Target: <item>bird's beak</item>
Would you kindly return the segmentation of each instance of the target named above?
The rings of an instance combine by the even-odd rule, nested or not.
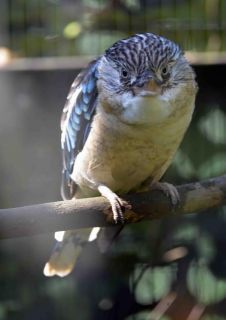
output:
[[[148,91],[153,92],[153,94],[160,94],[161,92],[161,86],[158,84],[157,83],[154,79],[149,80],[144,86],[144,89]]]
[[[151,79],[144,83],[145,84],[141,87],[135,87],[134,90],[135,94],[141,96],[155,96],[161,94],[162,88],[161,90],[161,85],[157,83],[154,79]]]

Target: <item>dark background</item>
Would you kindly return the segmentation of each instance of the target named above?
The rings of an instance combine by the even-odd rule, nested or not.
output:
[[[14,207],[60,200],[61,155],[60,150],[60,115],[71,83],[78,72],[92,56],[100,53],[114,41],[135,32],[152,31],[166,36],[180,43],[193,63],[199,86],[196,107],[192,122],[172,165],[163,180],[178,184],[217,176],[225,173],[226,143],[226,57],[225,50],[226,34],[225,29],[226,1],[94,1],[36,1],[17,0],[0,2],[0,63],[2,67],[0,73],[0,208]],[[114,319],[141,320],[152,319],[151,311],[155,308],[161,313],[166,313],[161,319],[187,319],[190,313],[190,320],[200,319],[226,319],[225,301],[226,293],[226,223],[225,208],[199,215],[193,214],[183,218],[141,223],[126,228],[108,254],[102,256],[92,247],[85,250],[73,274],[65,278],[46,278],[41,274],[54,242],[52,234],[25,238],[5,240],[0,242],[0,319],[54,319],[65,320]],[[175,303],[164,312],[162,312],[158,302],[174,295]]]

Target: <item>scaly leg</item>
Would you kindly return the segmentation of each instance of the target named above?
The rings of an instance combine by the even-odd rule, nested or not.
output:
[[[170,198],[171,202],[174,207],[178,206],[178,205],[180,202],[180,197],[178,192],[175,186],[169,183],[165,182],[153,182],[155,183],[151,183],[149,190],[159,190],[163,192],[166,196]]]
[[[126,209],[131,209],[131,205],[126,201],[120,198],[119,196],[106,186],[104,185],[100,185],[98,188],[98,190],[102,196],[106,198],[110,203],[112,208],[113,216],[113,218],[116,224],[118,223],[122,223],[124,222],[124,218],[123,213],[125,210]]]

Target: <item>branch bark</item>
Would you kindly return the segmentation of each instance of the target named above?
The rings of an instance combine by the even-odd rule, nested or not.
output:
[[[0,209],[0,239],[12,238],[14,237],[29,236],[57,231],[97,226],[101,227],[106,226],[111,226],[114,224],[109,203],[101,196],[96,198],[90,198],[55,202],[8,209]],[[133,209],[125,212],[125,223],[133,223],[144,219],[148,220],[159,219],[168,216],[176,216],[197,212],[202,212],[207,209],[221,206],[226,204],[226,175],[204,181],[182,185],[177,187],[181,200],[179,208],[172,208],[170,201],[161,191],[154,190],[147,192],[126,195],[122,197],[131,203]]]

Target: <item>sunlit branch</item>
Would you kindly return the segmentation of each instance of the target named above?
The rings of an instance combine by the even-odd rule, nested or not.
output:
[[[24,236],[29,236],[56,231],[63,230],[99,226],[109,226],[114,224],[109,203],[101,196],[96,198],[90,198],[55,202],[15,208],[4,209],[0,209],[0,238],[3,239]],[[125,212],[125,223],[130,223],[137,222],[141,220],[148,220],[159,219],[168,216],[177,216],[197,212],[202,212],[207,209],[221,206],[226,203],[226,175],[200,182],[193,183],[182,185],[177,187],[181,200],[180,206],[176,208],[172,208],[170,201],[161,191],[153,190],[149,192],[130,194],[123,197],[132,204],[132,210]]]

